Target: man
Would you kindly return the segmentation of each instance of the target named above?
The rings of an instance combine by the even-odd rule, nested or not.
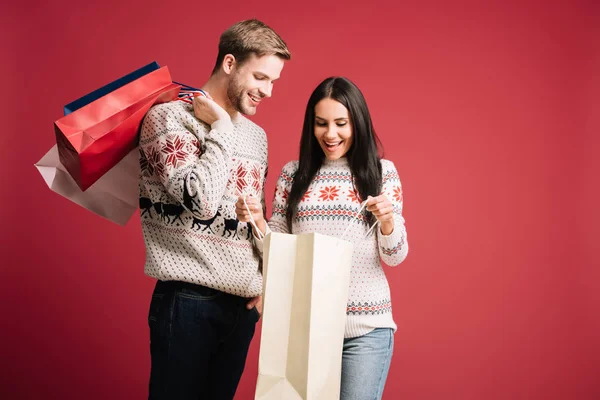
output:
[[[262,280],[259,264],[262,245],[250,225],[236,220],[235,203],[240,195],[248,195],[249,207],[264,207],[264,186],[267,169],[267,144],[265,131],[242,115],[254,115],[261,101],[271,96],[274,81],[278,79],[285,63],[291,56],[285,42],[270,28],[258,20],[247,20],[235,24],[221,35],[217,62],[211,76],[202,88],[208,96],[194,98],[193,106],[180,101],[157,105],[148,112],[142,126],[140,138],[141,159],[140,198],[142,226],[146,248],[145,274],[158,280],[152,297],[149,314],[151,365],[149,399],[233,399],[245,364],[248,348],[260,315]],[[263,222],[258,228],[264,233],[266,229]]]

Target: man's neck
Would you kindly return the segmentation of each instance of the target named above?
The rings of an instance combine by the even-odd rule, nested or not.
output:
[[[240,113],[236,110],[228,99],[227,94],[227,85],[226,80],[216,75],[214,75],[209,78],[209,80],[200,88],[209,94],[213,100],[227,112],[230,116],[232,120],[236,120],[239,114]]]

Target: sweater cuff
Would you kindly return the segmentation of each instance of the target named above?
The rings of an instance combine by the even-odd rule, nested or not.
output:
[[[213,130],[217,131],[221,133],[232,133],[234,128],[233,123],[228,119],[219,119],[211,124],[211,130]]]
[[[376,229],[378,230],[379,242],[380,246],[386,248],[390,248],[395,246],[401,241],[403,234],[403,219],[400,217],[394,217],[394,227],[392,232],[388,235],[384,235],[381,230],[381,224]]]
[[[226,152],[226,156],[228,168],[231,167],[232,162],[231,158],[236,145],[235,135],[233,134],[234,126],[229,119],[221,119],[214,122],[211,126],[211,131],[206,135],[206,139],[217,144],[219,146]]]

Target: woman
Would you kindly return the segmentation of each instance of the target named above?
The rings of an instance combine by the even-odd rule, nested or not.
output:
[[[344,238],[354,244],[343,354],[341,393],[341,400],[368,400],[381,399],[391,360],[393,348],[393,335],[397,328],[392,316],[390,289],[380,260],[393,267],[404,261],[408,251],[402,208],[402,188],[394,163],[379,158],[376,137],[366,102],[360,90],[349,79],[333,77],[325,80],[312,93],[307,106],[301,140],[299,161],[292,161],[285,165],[277,182],[272,218],[267,224],[272,231],[295,234],[315,232],[340,238],[349,226]],[[245,199],[256,222],[263,222],[262,208],[254,197]],[[251,219],[242,199],[237,204],[236,211],[240,221],[250,223]],[[369,233],[369,229],[374,223],[379,225]],[[361,211],[364,199],[366,212]]]

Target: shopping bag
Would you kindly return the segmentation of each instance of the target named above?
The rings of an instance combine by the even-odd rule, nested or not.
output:
[[[124,226],[138,208],[139,198],[139,192],[138,185],[140,169],[138,148],[132,151],[92,185],[89,189],[83,192],[67,171],[65,167],[60,163],[57,146],[55,144],[35,165],[50,189],[55,192],[92,212],[118,224]]]
[[[320,400],[339,399],[340,391],[342,354],[353,247],[350,242],[316,233],[293,235],[272,232],[264,238],[263,267],[263,312],[261,342],[259,357],[259,373],[255,395],[255,400]]]
[[[138,208],[139,196],[139,175],[140,171],[139,158],[139,148],[134,148],[84,192],[60,161],[57,145],[54,145],[35,165],[45,182],[51,190],[98,215],[103,217],[120,225],[125,225]],[[72,113],[114,91],[141,77],[159,69],[158,63],[153,62],[79,99],[64,106],[65,115]],[[172,82],[181,88],[178,98],[188,102],[202,90],[177,82]]]
[[[54,125],[57,145],[60,162],[83,192],[88,188],[136,147],[140,125],[146,113],[153,105],[173,100],[178,97],[180,85],[173,83],[167,66],[146,74],[79,108],[56,121]]]
[[[123,86],[147,74],[160,68],[159,64],[155,61],[154,61],[98,89],[64,106],[64,115],[67,115],[98,99]]]

